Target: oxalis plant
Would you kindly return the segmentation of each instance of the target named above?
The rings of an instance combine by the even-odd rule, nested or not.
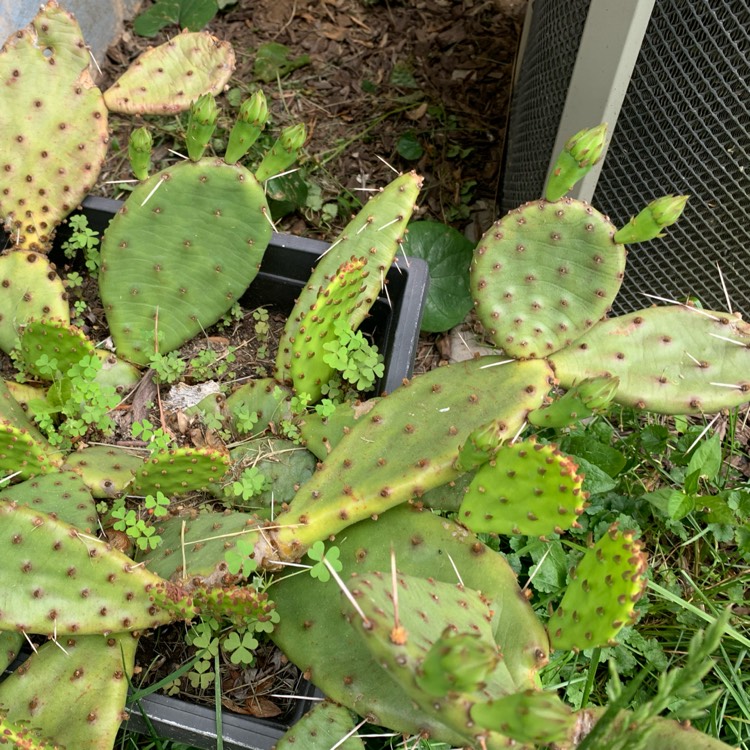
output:
[[[280,740],[278,747],[329,748],[351,733],[345,747],[358,748],[355,714],[397,731],[471,748],[725,748],[685,723],[707,704],[697,689],[730,614],[693,640],[683,670],[664,673],[655,698],[630,714],[628,689],[612,680],[609,705],[574,711],[553,692],[542,690],[539,675],[552,649],[577,651],[610,645],[635,615],[647,578],[647,557],[633,531],[613,525],[586,550],[546,625],[537,618],[504,557],[482,542],[479,534],[551,536],[574,528],[588,501],[577,465],[554,445],[523,437],[529,426],[565,428],[613,403],[662,414],[706,414],[747,402],[750,331],[738,316],[675,303],[607,319],[625,271],[625,244],[651,240],[680,216],[685,196],[658,199],[620,230],[594,208],[565,195],[602,153],[604,127],[583,131],[569,140],[543,198],[520,207],[496,223],[478,243],[471,270],[476,313],[500,354],[447,366],[416,377],[385,397],[360,402],[325,400],[336,380],[338,350],[364,320],[400,244],[421,183],[417,175],[402,175],[368,202],[319,262],[286,324],[272,378],[251,381],[211,408],[233,434],[284,424],[309,453],[294,443],[274,444],[272,489],[247,474],[268,459],[267,442],[248,442],[229,451],[171,448],[162,429],[141,422],[137,432],[153,449],[139,456],[111,446],[76,447],[76,438],[106,429],[111,400],[96,400],[96,420],[70,413],[86,382],[106,394],[129,389],[156,355],[168,355],[230,309],[253,275],[271,231],[259,176],[240,164],[241,146],[221,159],[202,157],[215,112],[210,99],[194,91],[188,132],[188,160],[150,176],[146,131],[134,133],[130,152],[141,181],[103,236],[99,286],[117,356],[102,356],[82,332],[70,326],[63,285],[42,253],[51,241],[50,199],[35,213],[22,196],[57,186],[58,177],[12,165],[2,184],[14,200],[0,204],[13,242],[0,260],[3,295],[2,342],[36,389],[33,394],[7,382],[0,389],[0,469],[7,485],[0,494],[1,652],[8,664],[27,640],[35,652],[0,685],[3,738],[21,747],[111,748],[124,711],[139,636],[166,623],[216,620],[245,633],[266,632],[328,697]],[[52,3],[3,49],[0,66],[17,102],[29,104],[2,129],[30,141],[38,136],[24,118],[43,87],[24,68],[57,74],[83,43],[72,18]],[[215,508],[236,483],[236,495],[255,509],[182,513],[163,501],[202,488],[215,495]],[[247,144],[265,116],[258,96],[244,110],[235,143]],[[98,532],[112,521],[145,543],[117,548]],[[286,163],[298,146],[299,133],[274,145],[268,158]],[[289,565],[309,565],[314,576],[289,576]],[[680,699],[682,723],[662,714]],[[51,440],[50,424],[68,440]],[[71,419],[79,429],[61,429]]]

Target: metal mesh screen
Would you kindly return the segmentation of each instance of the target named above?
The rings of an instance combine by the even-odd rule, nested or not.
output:
[[[657,0],[592,202],[620,225],[652,198],[665,193],[686,193],[692,196],[681,219],[659,240],[630,248],[625,282],[617,303],[618,313],[643,308],[651,303],[644,292],[674,299],[694,294],[708,307],[725,310],[727,305],[717,266],[718,262],[735,310],[750,314],[750,12],[750,0]]]
[[[562,113],[569,83],[578,52],[579,42],[591,0],[536,0],[529,33],[529,38],[512,102],[510,123],[506,147],[505,177],[502,190],[501,207],[503,213],[523,202],[537,198],[542,194],[551,151],[554,146],[558,122]]]

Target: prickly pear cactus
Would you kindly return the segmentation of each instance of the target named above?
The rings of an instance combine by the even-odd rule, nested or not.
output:
[[[495,344],[513,357],[545,357],[562,348],[579,337],[607,313],[621,285],[625,266],[625,248],[613,240],[616,229],[606,217],[588,204],[568,198],[552,203],[542,200],[528,203],[510,212],[489,229],[479,241],[471,266],[471,287],[477,313],[488,335]]]
[[[215,450],[184,447],[154,454],[137,469],[132,488],[133,492],[143,496],[160,492],[166,495],[183,494],[208,488],[210,486],[217,486],[228,469],[229,461],[227,456]]]
[[[560,604],[548,622],[551,644],[556,649],[582,650],[588,648],[610,645],[624,625],[632,623],[636,617],[634,606],[645,590],[646,582],[646,555],[642,552],[640,543],[634,540],[632,531],[621,532],[615,523],[600,540],[587,551],[571,574],[571,581]]]
[[[587,378],[606,376],[620,378],[614,398],[617,403],[667,414],[700,414],[711,413],[747,402],[750,394],[750,326],[737,315],[675,305],[654,307],[602,321],[570,346],[554,354],[550,359],[561,385],[570,387]]]
[[[219,94],[235,69],[235,53],[228,42],[221,42],[207,32],[182,33],[162,45],[145,51],[122,76],[104,93],[104,101],[110,111],[128,114],[173,114],[188,109],[193,101],[204,93]]]
[[[60,471],[33,478],[0,491],[0,502],[14,502],[20,505],[25,505],[61,519],[67,523],[89,534],[96,532],[98,519],[94,500],[80,477],[73,472]]]
[[[319,471],[298,492],[288,511],[277,517],[279,528],[269,541],[289,560],[302,554],[309,545],[362,519],[386,510],[456,478],[460,473],[455,464],[461,447],[470,433],[493,416],[497,421],[500,438],[510,440],[523,425],[527,412],[540,406],[549,387],[550,370],[543,360],[504,363],[496,358],[486,358],[440,368],[419,376],[382,400],[358,423],[330,454]],[[257,548],[255,557],[260,561],[266,554],[275,555],[277,550]]]
[[[479,468],[470,484],[459,511],[459,519],[475,532],[540,536],[562,532],[576,525],[578,516],[583,512],[587,496],[583,489],[583,476],[577,474],[577,465],[553,446],[540,444],[531,439],[508,444],[499,448],[494,458]]]
[[[367,315],[385,281],[385,277],[399,248],[399,242],[410,218],[423,180],[414,171],[400,176],[390,183],[378,194],[371,198],[346,227],[319,261],[313,271],[307,284],[300,293],[293,310],[289,317],[280,343],[274,376],[281,381],[288,379],[293,355],[291,340],[297,336],[302,314],[307,312],[316,301],[321,291],[327,287],[342,264],[352,258],[365,257],[366,282],[358,295],[359,305],[350,305],[351,312],[345,322],[355,331]]]
[[[53,267],[43,255],[29,251],[15,251],[0,257],[0,348],[8,354],[18,345],[18,333],[29,320],[43,318],[57,318],[69,324],[69,306],[64,285]]]
[[[20,361],[25,372],[45,380],[52,380],[56,373],[65,373],[83,358],[95,354],[94,345],[86,336],[82,330],[62,320],[55,319],[29,320],[20,333],[18,351]],[[37,364],[42,356],[47,364],[48,370]]]
[[[55,0],[50,0],[25,29],[14,34],[6,41],[0,53],[0,78],[3,88],[0,127],[7,144],[0,160],[0,213],[5,223],[5,230],[17,247],[44,252],[49,249],[56,227],[93,187],[105,157],[108,141],[107,112],[101,92],[94,84],[89,68],[91,60],[79,27],[73,16],[62,9]]]
[[[15,723],[29,723],[41,737],[50,737],[62,747],[95,750],[108,750],[113,747],[118,728],[126,716],[124,709],[129,680],[133,671],[137,638],[129,633],[108,635],[78,635],[47,642],[0,685],[0,711],[7,712],[6,719]],[[16,744],[19,749],[35,745]]]
[[[177,348],[214,323],[240,298],[256,275],[271,234],[267,204],[261,187],[250,173],[239,165],[226,165],[221,160],[205,159],[198,162],[184,162],[156,174],[136,188],[113,220],[104,236],[101,249],[100,291],[111,333],[119,356],[143,365],[156,350],[163,354]]]
[[[95,498],[111,498],[123,493],[133,481],[135,474],[141,467],[143,463],[143,459],[121,448],[110,446],[92,445],[69,454],[65,459],[64,468],[73,472],[80,476],[82,480]]]
[[[16,426],[9,421],[0,419],[0,480],[12,476],[18,480],[22,480],[39,475],[57,471],[61,461],[61,457],[35,430]]]
[[[275,746],[275,750],[297,750],[301,748],[308,750],[329,750],[334,747],[344,750],[365,750],[364,742],[356,733],[342,742],[343,738],[356,730],[350,711],[344,707],[328,701],[324,701],[315,705],[313,709],[309,711],[291,728],[284,735]]]

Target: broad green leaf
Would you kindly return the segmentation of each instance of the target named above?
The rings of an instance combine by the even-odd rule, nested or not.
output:
[[[709,481],[713,481],[718,476],[722,463],[721,442],[718,434],[714,433],[711,437],[700,442],[694,451],[690,459],[688,466],[688,474],[699,470],[699,476],[704,478]]]
[[[151,37],[156,35],[161,29],[169,25],[178,23],[180,16],[180,10],[181,4],[179,0],[160,0],[156,4],[137,16],[133,24],[133,29],[135,33],[141,36]]]
[[[396,149],[400,156],[408,160],[417,160],[423,155],[424,150],[416,134],[412,132],[406,132],[397,141]]]
[[[186,28],[193,33],[202,30],[214,17],[219,9],[216,0],[180,0],[180,14],[179,21],[181,28]]]
[[[667,504],[667,510],[668,514],[672,520],[680,520],[690,513],[695,507],[695,499],[691,496],[679,491],[674,491],[669,497]]]
[[[293,71],[310,63],[310,57],[306,54],[293,58],[291,49],[285,45],[274,42],[268,42],[258,48],[254,64],[254,74],[256,78],[264,82],[272,82],[287,75]]]
[[[472,258],[473,244],[456,230],[438,222],[428,221],[418,221],[409,224],[403,247],[405,255],[424,259],[429,265],[430,280],[422,325],[422,330],[428,332],[440,332],[448,330],[463,321],[473,304],[469,284],[469,266]]]

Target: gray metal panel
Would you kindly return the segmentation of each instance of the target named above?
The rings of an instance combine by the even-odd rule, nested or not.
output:
[[[625,281],[617,305],[617,312],[639,309],[651,304],[643,292],[676,299],[695,294],[708,307],[726,310],[727,304],[717,267],[719,263],[735,309],[750,315],[750,0],[657,0],[592,203],[609,214],[619,226],[652,198],[667,193],[686,193],[692,195],[681,219],[658,240],[631,247]]]

